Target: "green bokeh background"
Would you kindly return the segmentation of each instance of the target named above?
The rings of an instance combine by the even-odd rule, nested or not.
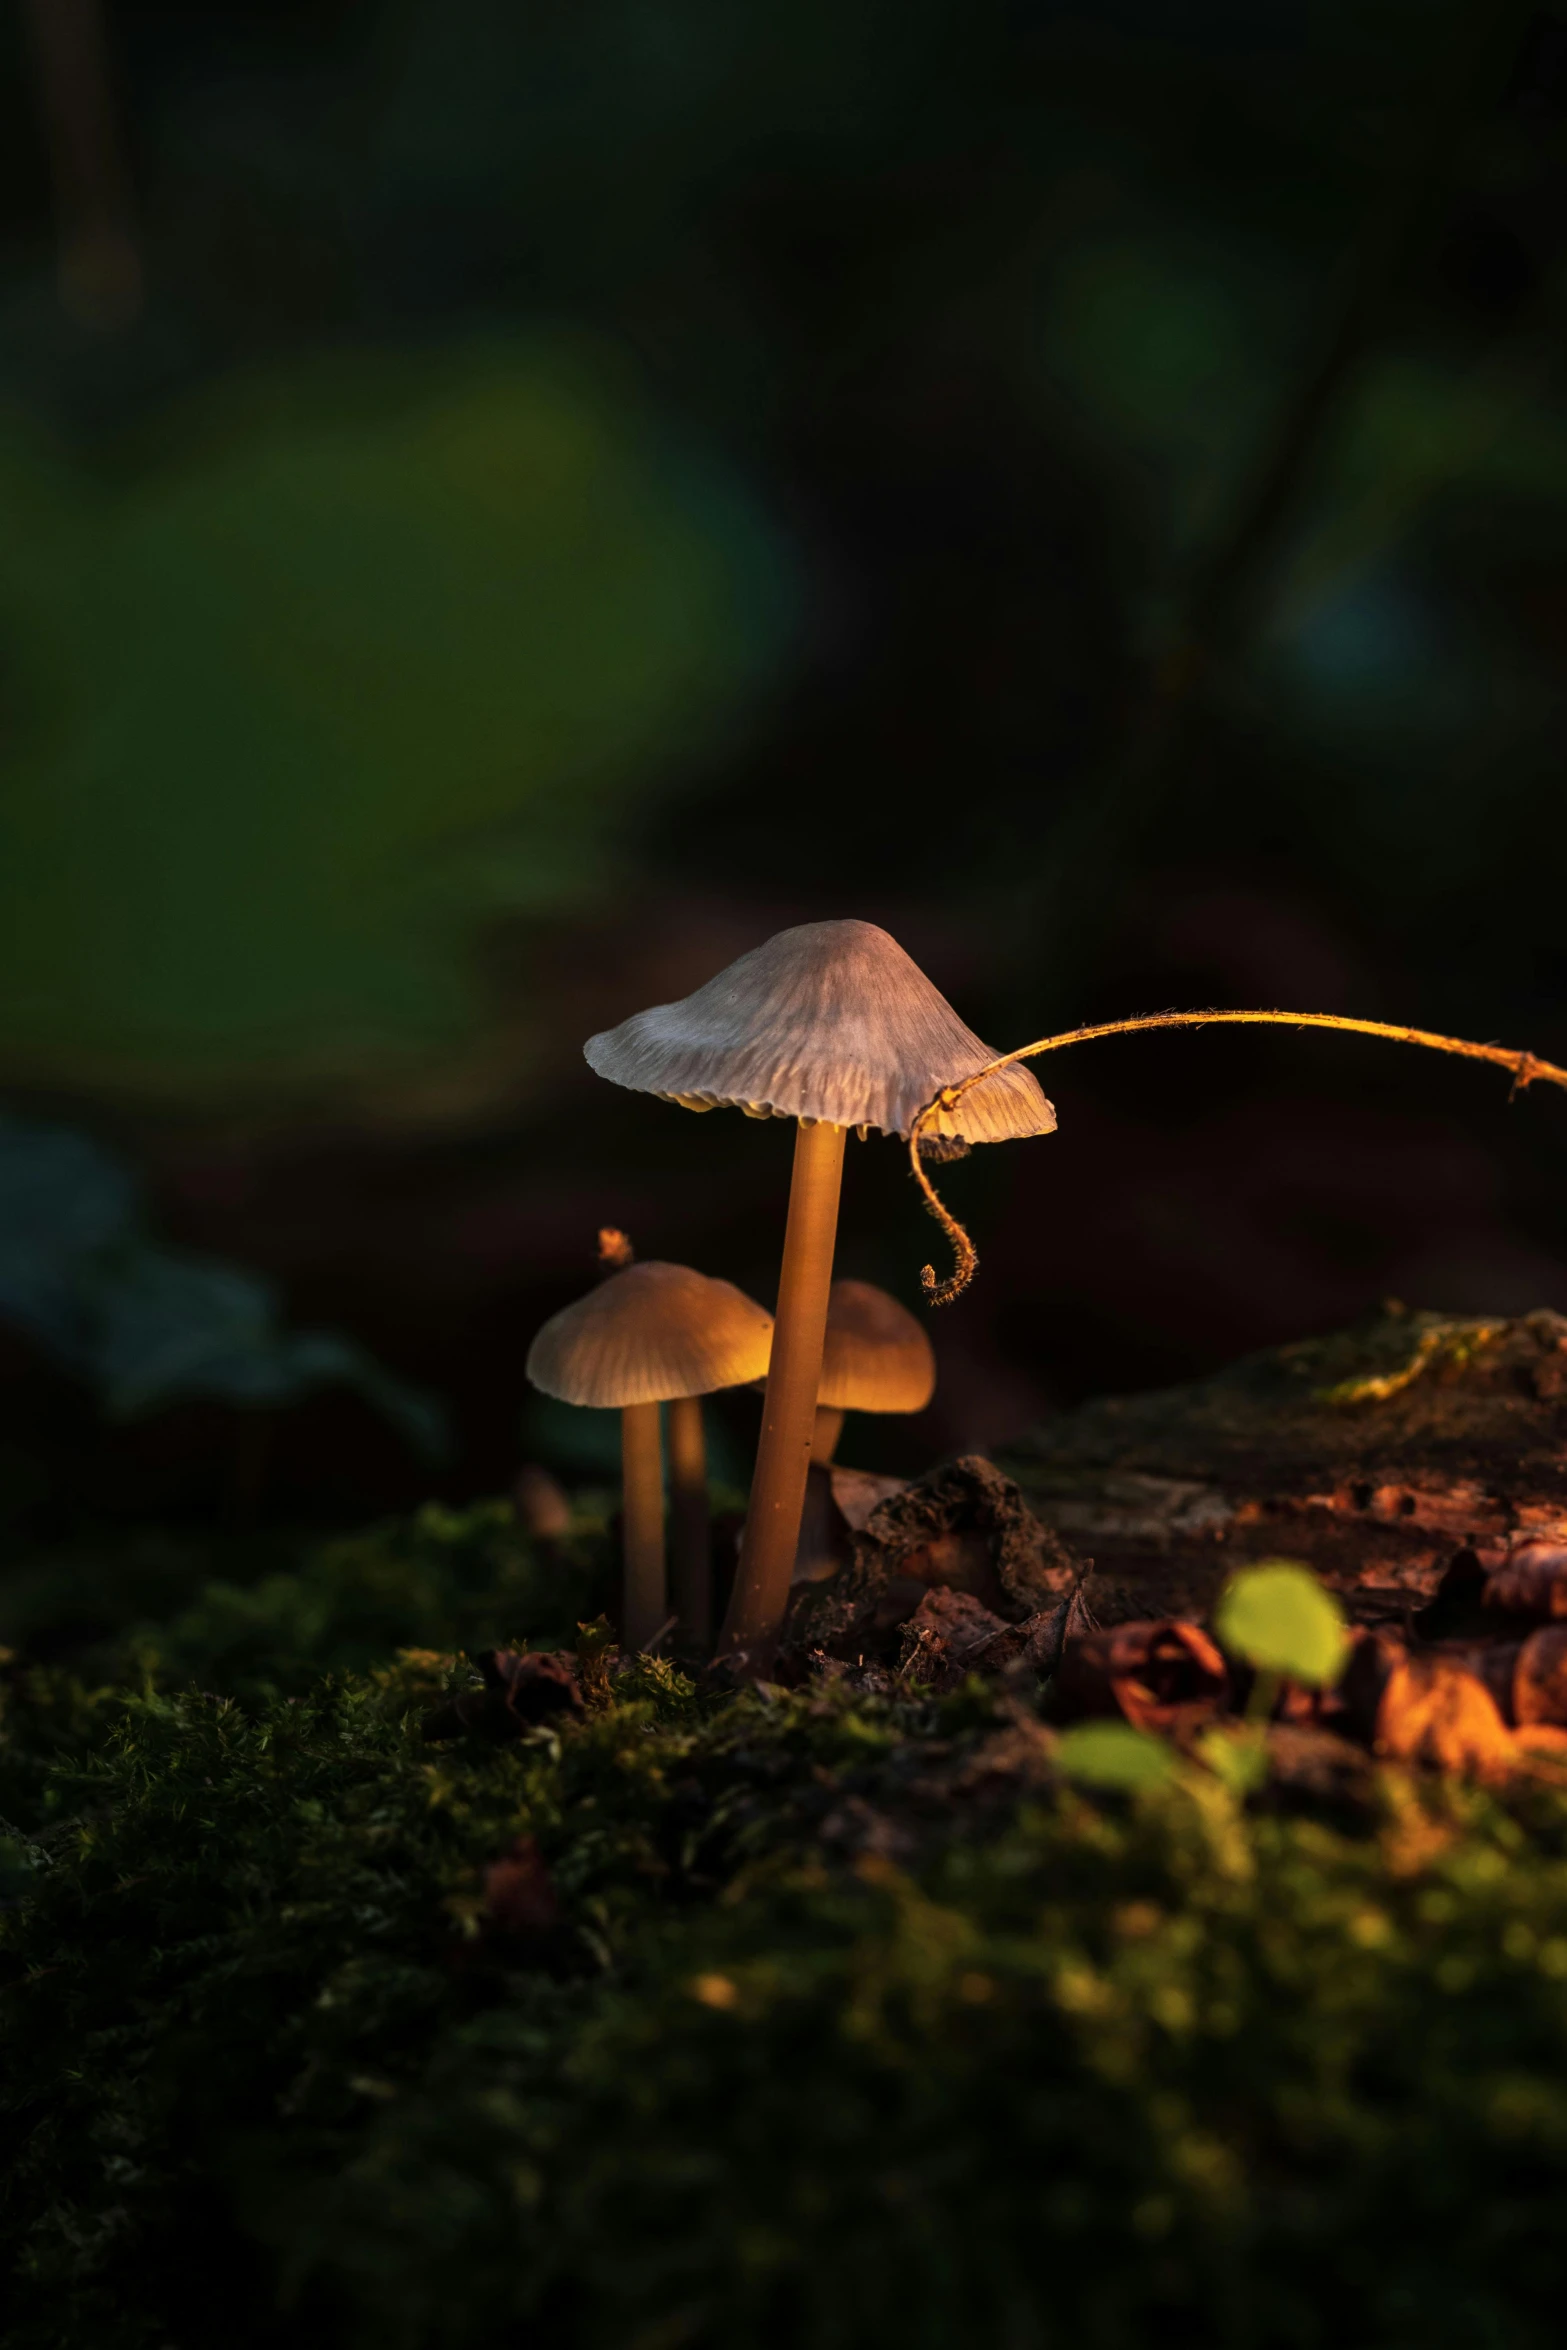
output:
[[[996,1045],[1160,1005],[1298,1003],[1567,1052],[1567,692],[1567,7],[1472,0],[904,0],[602,0],[521,10],[509,0],[105,0],[97,142],[115,147],[141,296],[111,316],[82,299],[84,206],[24,5],[0,22],[0,1097],[11,1112],[84,1127],[143,1172],[154,1244],[263,1275],[287,1330],[340,1330],[453,1411],[452,1499],[504,1483],[521,1440],[524,1336],[587,1280],[598,1223],[772,1297],[782,1176],[773,1134],[620,1096],[582,1071],[589,1032],[690,987],[787,922],[851,915],[883,922]],[[1251,1033],[1111,1046],[1052,1070],[1060,1135],[951,1172],[987,1272],[941,1327],[934,1414],[845,1437],[859,1466],[896,1468],[1012,1436],[1059,1401],[1189,1374],[1400,1297],[1463,1314],[1567,1304],[1567,1132],[1550,1104],[1354,1044]],[[840,1264],[914,1302],[929,1238],[889,1150],[851,1155]],[[742,1462],[754,1433],[738,1405],[723,1439]]]
[[[182,1090],[352,1076],[460,1044],[481,1014],[467,946],[485,919],[571,907],[616,872],[616,826],[628,796],[713,738],[776,666],[790,625],[787,565],[754,502],[720,465],[686,449],[604,352],[563,337],[490,339],[430,354],[346,352],[205,388],[89,463],[13,418],[0,446],[0,624],[13,668],[0,834],[0,1067],[62,1079],[136,1078]]]

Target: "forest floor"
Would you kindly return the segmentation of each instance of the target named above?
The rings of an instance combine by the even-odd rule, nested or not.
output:
[[[205,2350],[209,2343],[680,2350],[683,2345],[1089,2345],[1554,2346],[1567,2267],[1567,1772],[1557,1622],[1567,1618],[1567,1322],[1457,1321],[1399,1311],[1187,1387],[1065,1414],[1004,1462],[952,1462],[841,1528],[838,1572],[800,1587],[775,1681],[741,1689],[665,1658],[620,1658],[597,1620],[614,1582],[609,1529],[586,1518],[554,1544],[529,1541],[506,1503],[443,1511],[325,1543],[82,1542],[15,1568],[0,1585],[6,1692],[0,1774],[6,2265],[21,2281],[6,2340],[24,2349]],[[1329,1690],[1259,1682],[1215,1637],[1218,1596],[1237,1567],[1280,1556],[1308,1564],[1351,1621],[1347,1668]]]

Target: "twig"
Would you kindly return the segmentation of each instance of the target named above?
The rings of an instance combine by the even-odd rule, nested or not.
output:
[[[1567,1088],[1567,1070],[1525,1051],[1352,1016],[1272,1010],[1208,1010],[1160,1013],[1086,1026],[1052,1035],[998,1057],[937,1094],[913,1118],[908,1137],[910,1164],[927,1210],[941,1226],[954,1252],[954,1271],[942,1282],[928,1263],[922,1270],[921,1282],[930,1305],[949,1303],[964,1292],[978,1267],[978,1257],[967,1232],[941,1201],[922,1163],[919,1142],[937,1116],[952,1113],[972,1089],[1009,1066],[1076,1044],[1111,1036],[1168,1028],[1197,1028],[1212,1025],[1266,1025],[1346,1031],[1489,1063],[1510,1070],[1513,1080],[1509,1100],[1538,1080]]]

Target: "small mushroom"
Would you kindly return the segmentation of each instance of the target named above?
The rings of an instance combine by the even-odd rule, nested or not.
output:
[[[512,1483],[512,1505],[519,1522],[534,1540],[547,1545],[557,1543],[570,1532],[572,1515],[570,1502],[564,1490],[547,1469],[532,1463],[524,1463]]]
[[[824,1467],[831,1464],[847,1410],[881,1413],[913,1413],[925,1408],[934,1392],[936,1373],[934,1354],[926,1329],[893,1296],[871,1284],[845,1278],[833,1283],[829,1296],[824,1353],[816,1407],[811,1459]]]
[[[787,1603],[810,1459],[823,1354],[845,1139],[850,1127],[906,1137],[916,1115],[940,1089],[984,1068],[994,1058],[896,942],[872,923],[834,920],[778,933],[681,1001],[644,1011],[588,1041],[584,1056],[599,1075],[698,1110],[734,1105],[754,1116],[797,1119],[793,1174],[763,1421],[740,1564],[721,1640],[723,1652],[757,1671],[769,1662]],[[931,1122],[934,1133],[971,1144],[1053,1131],[1054,1112],[1030,1073],[1013,1064],[987,1078]]]
[[[545,1393],[579,1406],[621,1409],[624,1578],[622,1637],[629,1648],[644,1648],[668,1620],[659,1404],[671,1404],[671,1479],[678,1541],[676,1599],[678,1618],[694,1639],[706,1642],[710,1609],[705,1456],[699,1397],[719,1389],[752,1382],[765,1367],[772,1342],[773,1318],[733,1285],[677,1265],[648,1260],[615,1273],[542,1325],[528,1352],[526,1377]]]

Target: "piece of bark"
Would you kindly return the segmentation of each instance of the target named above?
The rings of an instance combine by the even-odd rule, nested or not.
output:
[[[925,1588],[913,1615],[902,1625],[898,1668],[901,1677],[915,1677],[937,1688],[957,1686],[970,1668],[1009,1626],[967,1591],[938,1586]]]
[[[848,1468],[834,1462],[828,1470],[834,1503],[851,1532],[862,1532],[880,1504],[908,1490],[911,1481],[899,1476]]]
[[[1030,1511],[1014,1483],[981,1456],[968,1456],[943,1466],[879,1504],[852,1538],[851,1562],[832,1582],[797,1588],[786,1627],[785,1645],[807,1652],[818,1649],[844,1660],[893,1661],[901,1644],[898,1636],[933,1587],[966,1593],[1003,1622],[1017,1622],[1041,1612],[1077,1586],[1084,1566]]]
[[[1067,1642],[1053,1688],[1052,1713],[1063,1720],[1117,1715],[1139,1729],[1164,1734],[1188,1732],[1220,1712],[1230,1691],[1225,1659],[1210,1637],[1197,1624],[1176,1619],[1117,1625]]]
[[[967,1590],[1005,1617],[1016,1619],[1060,1596],[1078,1578],[1079,1563],[1060,1538],[1031,1512],[1016,1484],[983,1456],[967,1456],[942,1466],[874,1509],[856,1542],[856,1568],[866,1565],[874,1578],[892,1572],[924,1583]]]
[[[989,1677],[1018,1678],[1022,1685],[1057,1673],[1067,1640],[1098,1630],[1083,1596],[1088,1580],[1086,1572],[1061,1600],[1018,1623],[1006,1626],[971,1659],[971,1668]]]
[[[793,1584],[828,1582],[850,1564],[853,1554],[852,1535],[863,1530],[880,1503],[908,1489],[908,1479],[812,1462],[809,1467],[792,1580]]]

